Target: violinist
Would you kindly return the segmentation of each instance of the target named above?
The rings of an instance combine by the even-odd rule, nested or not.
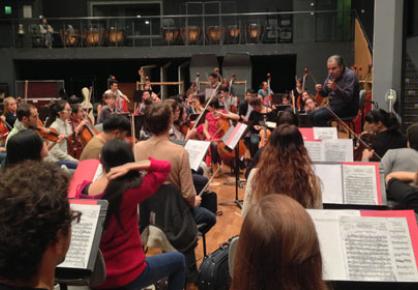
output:
[[[191,108],[192,114],[199,114],[203,112],[204,108],[204,96],[200,94],[193,94],[191,97]]]
[[[8,97],[3,100],[4,110],[3,114],[0,118],[2,119],[2,121],[7,123],[7,127],[12,128],[17,118],[16,114],[17,108],[17,102],[15,98],[13,97]]]
[[[68,151],[68,145],[65,139],[70,138],[73,133],[71,126],[69,122],[70,116],[72,111],[70,105],[66,100],[60,100],[53,103],[50,107],[49,116],[46,123],[47,128],[55,129],[58,134],[62,139],[53,146],[50,151],[51,155],[58,160],[57,162],[61,165],[65,165],[69,169],[76,169],[78,162],[78,160],[70,155]]]
[[[393,113],[389,113],[381,109],[371,111],[366,115],[364,129],[368,132],[374,135],[370,149],[364,149],[362,156],[362,161],[378,161],[378,160],[377,156],[382,157],[384,156],[386,152],[390,149],[405,148],[407,144],[407,140],[400,130],[400,124],[397,118]],[[374,153],[378,154],[377,155],[376,157]]]
[[[356,116],[359,108],[359,82],[353,71],[345,66],[342,56],[334,55],[329,57],[327,61],[328,75],[323,85],[321,84],[316,84],[315,88],[322,97],[329,97],[329,107],[324,107],[317,110],[312,114],[313,123],[317,126],[327,126],[334,117],[332,113],[333,112],[340,118]]]
[[[36,107],[30,104],[25,103],[21,103],[17,108],[16,113],[17,120],[16,120],[12,129],[9,133],[7,137],[6,142],[14,135],[21,131],[32,128],[34,129],[37,128],[38,118],[38,111]]]
[[[258,97],[251,100],[249,104],[253,109],[249,117],[249,128],[250,132],[249,143],[247,143],[249,148],[251,157],[253,157],[257,151],[259,147],[260,138],[259,134],[265,125],[264,122],[267,121],[275,121],[274,112],[269,108],[264,105],[260,97]]]
[[[228,87],[226,86],[221,86],[219,90],[219,94],[218,98],[221,105],[227,112],[237,112],[237,98],[231,95]]]

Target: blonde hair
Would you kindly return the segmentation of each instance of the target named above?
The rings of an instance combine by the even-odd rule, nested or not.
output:
[[[4,113],[2,114],[5,114],[9,112],[8,109],[8,107],[12,101],[17,102],[15,98],[11,96],[8,96],[10,97],[6,97],[3,101],[3,103]]]

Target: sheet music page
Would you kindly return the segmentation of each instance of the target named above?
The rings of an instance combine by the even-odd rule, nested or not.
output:
[[[320,181],[322,196],[322,203],[344,204],[342,185],[342,168],[340,164],[314,164],[314,170]]]
[[[330,139],[322,141],[323,154],[325,161],[332,162],[353,162],[353,141],[350,139]]]
[[[352,210],[351,211],[339,210],[312,210],[307,210],[313,220],[319,241],[323,264],[323,274],[324,280],[347,280],[346,267],[344,263],[344,256],[343,247],[340,230],[339,220],[340,216],[346,215],[353,216],[360,216],[360,212]]]
[[[343,249],[345,260],[347,276],[346,280],[361,281],[418,281],[418,276],[407,223],[405,218],[389,218],[367,217],[356,218],[350,217],[341,217],[339,222],[341,238],[343,242]]]
[[[319,141],[305,141],[304,144],[308,152],[308,154],[313,162],[317,162],[324,161],[323,158],[324,160],[322,153],[322,142],[318,140]]]
[[[244,133],[248,126],[247,125],[242,123],[238,123],[234,128],[231,134],[233,134],[227,138],[229,139],[225,142],[225,145],[231,149],[234,149],[237,145],[239,141]]]
[[[71,204],[71,209],[79,211],[82,213],[81,218],[79,223],[72,223],[72,235],[69,249],[64,262],[58,266],[61,267],[83,269],[87,269],[93,242],[100,212],[100,205],[96,204]]]
[[[335,127],[314,127],[313,130],[314,139],[324,140],[333,139],[338,139],[337,130]]]
[[[193,170],[197,171],[210,145],[210,141],[189,140],[188,140],[184,147],[187,152],[188,152],[189,158],[190,166]]]
[[[374,165],[351,165],[345,164],[342,166],[343,170],[343,188],[345,204],[359,204],[374,205],[378,205],[378,200],[376,171]]]

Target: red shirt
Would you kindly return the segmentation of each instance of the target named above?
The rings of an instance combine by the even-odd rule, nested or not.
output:
[[[137,188],[132,188],[124,192],[119,212],[122,229],[117,221],[115,215],[111,217],[107,226],[102,236],[100,247],[105,261],[107,274],[105,282],[97,288],[112,288],[125,286],[133,281],[142,274],[146,266],[145,262],[145,258],[138,226],[139,217],[137,211],[137,205],[154,194],[166,179],[170,171],[171,167],[169,162],[150,158],[151,164],[148,171]],[[94,199],[101,199],[103,195],[95,195]]]

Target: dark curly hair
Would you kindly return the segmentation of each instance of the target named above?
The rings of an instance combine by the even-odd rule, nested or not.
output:
[[[0,173],[0,278],[15,283],[30,282],[38,273],[43,254],[51,243],[57,242],[57,235],[61,230],[64,235],[70,234],[71,216],[67,194],[68,177],[59,167],[51,163],[32,161],[26,161],[17,166],[11,167]]]

